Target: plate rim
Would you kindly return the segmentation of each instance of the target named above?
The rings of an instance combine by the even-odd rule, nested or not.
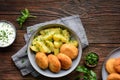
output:
[[[51,75],[42,74],[42,73],[40,73],[39,71],[37,71],[37,69],[34,66],[33,63],[31,61],[29,52],[28,52],[28,57],[33,68],[36,70],[39,74],[43,75],[43,76],[46,76],[46,77],[51,77],[51,78],[58,78],[58,77],[62,77],[67,75],[70,74],[77,67],[77,65],[79,65],[79,62],[81,61],[81,57],[82,57],[82,44],[80,38],[78,37],[77,33],[74,32],[75,31],[68,27],[69,26],[63,25],[63,24],[57,24],[57,25],[59,25],[59,26],[61,25],[61,26],[63,26],[63,28],[67,28],[70,32],[73,31],[72,33],[75,35],[77,35],[78,40],[80,41],[79,43],[80,43],[81,45],[80,44],[78,48],[80,48],[80,50],[79,49],[78,60],[80,61],[76,63],[76,66],[72,68],[71,70],[70,69],[68,73],[65,73],[65,75],[59,75],[59,76],[51,76]],[[47,24],[39,27],[36,31],[32,34],[30,38],[35,36],[32,36],[33,34],[36,34],[39,30],[41,30],[41,29],[47,29],[47,28],[50,28],[50,27],[47,27],[47,28],[42,28],[44,26],[52,25],[52,24]],[[27,51],[29,51],[29,47],[28,47],[30,43],[30,39],[27,46]],[[56,24],[53,24],[53,25],[56,25]],[[51,27],[52,28],[52,27]]]

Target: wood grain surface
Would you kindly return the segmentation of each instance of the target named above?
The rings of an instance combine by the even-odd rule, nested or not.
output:
[[[45,77],[41,75],[37,78],[34,78],[32,75],[22,76],[19,71],[16,67],[11,59],[11,56],[14,54],[21,48],[25,45],[25,42],[23,37],[26,32],[26,27],[29,26],[39,23],[56,19],[73,15],[78,14],[80,17],[86,32],[89,43],[89,46],[83,50],[83,53],[82,58],[79,65],[83,65],[83,59],[85,55],[86,54],[90,51],[94,51],[98,53],[100,56],[100,60],[98,66],[94,68],[92,68],[97,74],[97,80],[102,80],[101,71],[102,65],[105,59],[110,52],[114,49],[120,47],[120,0],[0,0],[0,20],[7,20],[13,23],[15,26],[17,30],[17,37],[14,43],[14,44],[7,48],[1,49],[0,50],[0,80],[74,80],[74,78],[78,75],[80,75],[81,74],[75,71],[64,77],[55,79]],[[30,10],[31,14],[37,16],[37,18],[33,19],[29,19],[25,22],[24,27],[22,30],[20,29],[18,24],[16,21],[16,20],[20,15],[20,11],[24,9],[24,8],[28,8]]]

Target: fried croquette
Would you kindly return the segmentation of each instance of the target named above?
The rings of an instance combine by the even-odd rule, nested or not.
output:
[[[114,67],[115,71],[116,69],[116,72],[120,73],[120,58],[116,58],[115,60]]]
[[[36,53],[35,58],[35,60],[37,64],[41,69],[45,69],[48,68],[48,59],[45,53],[41,52],[37,52],[39,53]]]
[[[51,71],[56,73],[60,71],[61,70],[61,66],[60,62],[56,56],[52,54],[51,54],[49,55],[48,56],[49,68]]]
[[[112,73],[108,75],[107,80],[120,80],[120,74],[116,73]]]
[[[114,68],[114,65],[113,65],[115,61],[115,58],[111,58],[107,60],[106,65],[107,66],[105,66],[108,73],[115,73],[116,72]]]
[[[67,55],[60,53],[57,55],[57,57],[59,60],[61,64],[61,68],[64,69],[69,69],[70,68],[72,64],[72,61]]]
[[[60,49],[60,53],[62,53],[66,55],[72,59],[75,59],[76,58],[78,54],[78,50],[74,45],[70,44],[63,44]]]

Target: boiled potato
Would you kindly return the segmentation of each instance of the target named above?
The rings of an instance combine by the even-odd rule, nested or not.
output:
[[[44,38],[42,39],[47,40],[51,40],[52,38],[54,33],[52,31],[50,34],[50,32],[42,37]]]
[[[63,43],[60,41],[54,41],[54,44],[55,48],[60,48]]]
[[[75,40],[71,40],[67,43],[74,45],[76,48],[78,46],[78,42]]]
[[[63,35],[59,34],[54,34],[53,36],[53,40],[56,41],[68,42],[67,41],[67,40]]]
[[[49,53],[52,51],[42,42],[38,41],[36,41],[36,46],[39,48],[40,52]]]
[[[70,35],[68,31],[66,30],[62,30],[63,37],[64,36],[67,40],[68,42],[70,38]]]
[[[30,46],[31,50],[35,52],[39,52],[39,49],[35,46]]]
[[[54,44],[50,41],[45,41],[46,44],[53,53],[54,50]]]

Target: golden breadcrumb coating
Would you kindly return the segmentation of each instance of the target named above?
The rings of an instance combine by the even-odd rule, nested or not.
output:
[[[120,80],[120,74],[116,73],[112,73],[108,75],[107,80]]]
[[[56,56],[52,54],[51,54],[49,55],[48,56],[49,68],[51,71],[56,73],[60,71],[61,70],[61,66],[60,62]]]
[[[70,57],[71,59],[75,59],[76,58],[78,54],[78,50],[74,45],[70,44],[63,44],[60,49],[60,53],[62,53]]]
[[[115,73],[116,72],[114,68],[114,65],[113,65],[115,61],[115,58],[111,58],[107,60],[106,65],[107,66],[105,66],[108,73]]]
[[[66,55],[61,53],[60,52],[57,56],[61,63],[61,68],[64,69],[69,69],[70,68],[72,64],[72,60]]]
[[[120,73],[120,58],[116,58],[114,64],[114,68],[116,71],[116,72]]]
[[[39,53],[36,53],[35,58],[35,60],[37,64],[41,69],[45,69],[48,68],[48,59],[45,53],[41,52],[37,52]]]

